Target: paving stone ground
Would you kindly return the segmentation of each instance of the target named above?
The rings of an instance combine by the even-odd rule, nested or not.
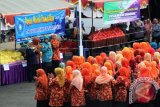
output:
[[[0,86],[0,107],[36,107],[36,101],[34,100],[35,88],[35,83],[19,83],[21,84],[8,85],[4,86]]]

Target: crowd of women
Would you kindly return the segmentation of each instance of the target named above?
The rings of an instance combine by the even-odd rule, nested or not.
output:
[[[36,81],[36,91],[35,98],[37,101],[37,107],[57,107],[62,106],[66,107],[75,106],[100,107],[144,107],[142,106],[151,107],[156,107],[160,106],[159,95],[155,98],[149,97],[149,93],[147,93],[148,97],[142,96],[137,98],[135,103],[131,105],[128,102],[129,96],[128,92],[130,86],[135,79],[142,77],[148,77],[160,84],[159,72],[160,68],[160,49],[157,49],[157,44],[152,42],[151,46],[148,42],[143,42],[139,43],[135,42],[137,43],[133,43],[133,48],[129,47],[122,48],[123,50],[115,52],[111,51],[108,56],[103,52],[99,55],[95,57],[89,56],[85,61],[85,58],[81,56],[73,56],[72,60],[67,60],[66,64],[62,63],[52,73],[46,74],[43,69],[37,69],[37,77],[34,77]]]

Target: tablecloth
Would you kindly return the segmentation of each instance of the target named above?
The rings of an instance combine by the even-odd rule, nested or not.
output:
[[[3,65],[0,65],[1,70],[0,74],[1,76],[1,80],[0,85],[5,85],[18,83],[22,82],[27,81],[27,72],[26,67],[24,67],[22,66],[22,62],[17,62],[15,63],[9,64],[9,70],[5,71],[4,70]]]

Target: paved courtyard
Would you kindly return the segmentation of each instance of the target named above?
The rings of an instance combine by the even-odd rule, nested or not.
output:
[[[36,107],[36,101],[34,100],[35,84],[33,83],[23,83],[19,84],[9,85],[4,86],[0,86],[0,107]]]

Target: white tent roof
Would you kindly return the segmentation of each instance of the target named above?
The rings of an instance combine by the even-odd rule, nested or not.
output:
[[[13,14],[29,13],[33,13],[37,12],[46,11],[54,10],[63,9],[69,7],[74,7],[74,6],[63,0],[0,0],[0,13],[4,15]]]

